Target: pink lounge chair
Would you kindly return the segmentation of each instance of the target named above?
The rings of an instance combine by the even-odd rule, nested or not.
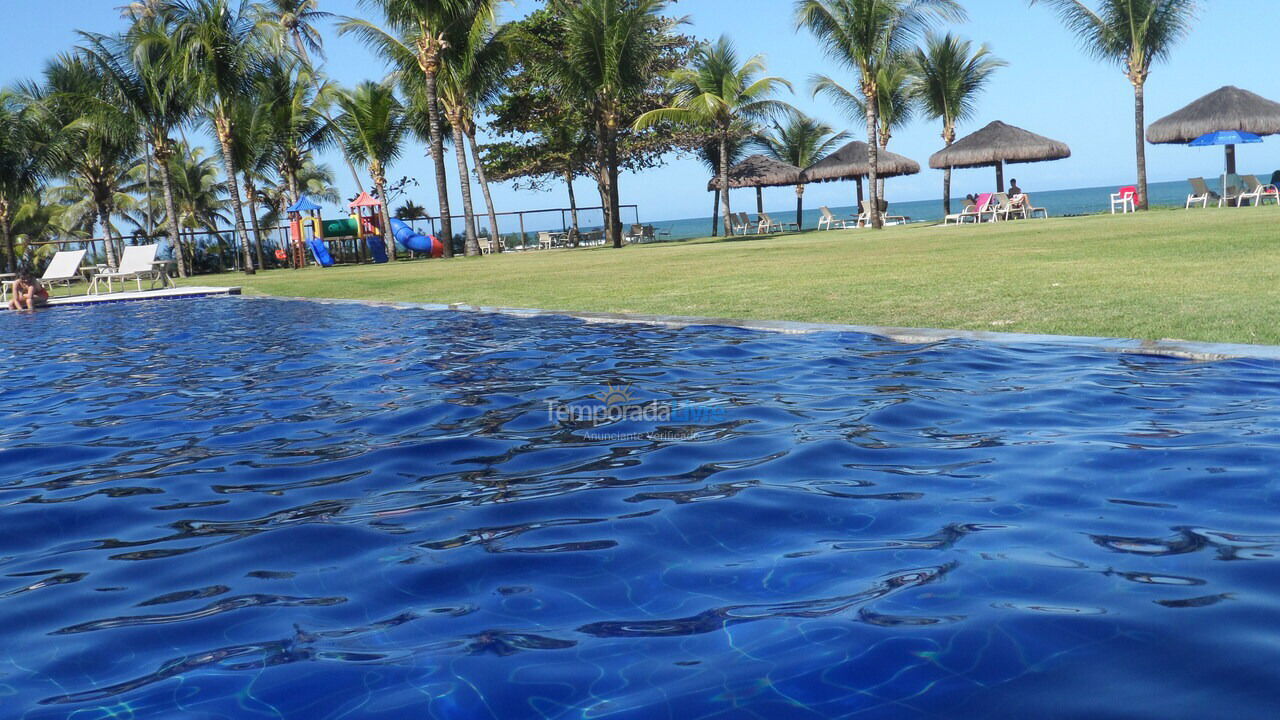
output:
[[[954,213],[945,217],[943,224],[949,224],[951,220],[959,223],[963,223],[970,219],[976,222],[982,222],[984,215],[991,213],[994,219],[994,213],[991,204],[994,197],[994,193],[982,193],[976,199],[976,205],[970,206],[966,206],[965,210],[959,213]]]

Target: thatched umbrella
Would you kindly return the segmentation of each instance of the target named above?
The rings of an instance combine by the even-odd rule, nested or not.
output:
[[[870,163],[867,143],[853,140],[822,160],[805,169],[800,177],[803,183],[815,183],[850,180],[855,180],[857,188],[857,205],[860,212],[863,196],[862,179],[870,174]],[[881,148],[878,153],[878,177],[883,178],[916,174],[921,170],[919,164],[909,158]]]
[[[1187,144],[1203,136],[1224,131],[1234,131],[1261,135],[1280,134],[1280,104],[1233,86],[1225,86],[1198,99],[1181,109],[1152,123],[1146,131],[1146,139],[1153,144]],[[1228,144],[1224,146],[1227,173],[1235,173],[1235,144]]]
[[[1003,167],[1005,163],[1023,163],[1054,160],[1070,157],[1071,151],[1066,144],[999,121],[994,121],[983,128],[957,141],[931,156],[929,163],[930,167],[936,169],[995,166],[997,191],[1004,192]]]
[[[756,187],[758,212],[763,212],[762,188],[767,187],[792,186],[799,184],[801,171],[798,167],[756,153],[728,169],[729,189],[747,188]],[[717,175],[708,182],[708,191],[720,190],[720,179]]]

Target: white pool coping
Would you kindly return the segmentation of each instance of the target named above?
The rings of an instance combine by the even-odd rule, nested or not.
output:
[[[749,320],[731,318],[550,310],[493,306],[479,306],[462,303],[442,304],[360,300],[355,299],[264,296],[245,299],[286,299],[332,304],[356,304],[404,309],[489,313],[523,317],[557,316],[574,318],[590,323],[639,324],[678,328],[697,326],[715,326],[791,334],[849,332],[871,335],[907,344],[925,344],[953,340],[971,341],[1004,345],[1063,345],[1098,351],[1163,356],[1204,362],[1237,359],[1280,360],[1280,346],[1186,341],[1175,339],[1156,340],[922,328],[911,328],[785,321]]]
[[[240,295],[241,287],[190,286],[155,290],[116,292],[93,295],[79,295],[50,298],[47,304],[49,308],[151,300],[233,295]]]

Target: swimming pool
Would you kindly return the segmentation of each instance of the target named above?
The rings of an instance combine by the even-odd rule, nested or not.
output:
[[[847,332],[797,336],[712,327],[676,329],[294,301],[226,298],[126,304],[0,316],[4,364],[0,467],[0,716],[30,718],[706,718],[1273,717],[1280,704],[1280,485],[1280,366],[1248,360],[1204,364],[1051,345],[1001,346],[957,341],[911,346]]]

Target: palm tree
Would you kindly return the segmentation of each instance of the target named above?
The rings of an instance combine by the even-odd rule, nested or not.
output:
[[[756,135],[755,141],[770,157],[803,169],[823,159],[847,140],[849,136],[844,132],[837,133],[832,127],[802,113],[792,113],[787,126],[774,122],[771,132]],[[798,227],[803,230],[803,198],[805,186],[802,182],[796,186],[797,208],[796,214]]]
[[[737,164],[746,156],[748,145],[744,140],[757,132],[749,126],[739,126],[732,132],[727,146],[728,154],[728,162],[730,166]],[[714,138],[701,143],[695,150],[695,154],[712,175],[719,176],[721,165],[721,145],[718,139]],[[724,191],[719,188],[712,190],[713,204],[711,216],[712,228],[711,233],[713,237],[717,235],[719,215],[718,210],[721,203],[721,193]],[[726,227],[726,236],[730,230]]]
[[[374,6],[381,10],[387,30],[361,19],[345,18],[339,27],[339,34],[354,34],[392,66],[395,71],[407,77],[415,69],[422,75],[424,96],[428,119],[428,139],[434,168],[441,219],[441,234],[447,238],[453,237],[445,172],[443,141],[437,83],[449,31],[455,31],[460,19],[468,16],[476,3],[489,0],[361,0],[360,4]],[[445,257],[452,257],[452,244],[445,241]]]
[[[173,68],[176,61],[174,47],[168,36],[168,25],[162,20],[152,16],[137,21],[122,38],[82,32],[82,53],[97,65],[110,86],[113,101],[133,115],[150,145],[161,178],[166,216],[176,218],[169,163],[174,151],[173,132],[190,119],[195,106],[187,85],[176,78]],[[170,222],[167,226],[170,242],[174,249],[179,275],[185,277],[190,275],[180,248],[180,234],[176,223]]]
[[[59,247],[53,244],[33,245],[37,242],[50,240],[56,237],[76,237],[65,224],[66,206],[55,202],[40,192],[25,197],[17,206],[13,214],[11,230],[18,255],[31,261],[44,260],[53,255]]]
[[[910,91],[911,71],[907,56],[893,55],[882,62],[877,71],[876,83],[878,94],[876,105],[878,124],[878,151],[885,151],[894,131],[909,125],[916,111],[916,102]],[[830,77],[816,74],[812,79],[814,96],[824,95],[851,117],[866,117],[868,103],[860,92],[851,91]],[[879,197],[884,198],[884,178],[879,178],[876,184]]]
[[[458,25],[467,32],[458,32],[451,39],[439,77],[440,101],[451,129],[461,184],[466,230],[466,251],[468,255],[479,254],[470,183],[465,152],[466,144],[470,143],[478,177],[486,200],[492,234],[497,234],[497,222],[491,196],[475,140],[476,132],[475,114],[478,107],[494,99],[497,86],[507,71],[509,54],[506,45],[492,30],[493,15],[492,2],[478,3],[476,16]]]
[[[168,163],[174,191],[176,223],[180,230],[186,230],[189,240],[185,252],[190,255],[189,262],[194,269],[196,253],[195,232],[202,229],[215,234],[219,226],[224,225],[231,220],[226,214],[227,198],[227,184],[222,180],[218,158],[205,155],[201,147],[192,148],[183,143],[178,143]]]
[[[1103,0],[1096,12],[1079,0],[1029,0],[1031,5],[1046,4],[1056,11],[1066,26],[1077,35],[1086,52],[1101,60],[1120,64],[1134,89],[1135,109],[1135,145],[1139,204],[1138,209],[1147,209],[1148,201],[1145,147],[1145,83],[1155,62],[1168,59],[1174,46],[1189,32],[1197,11],[1197,0]]]
[[[271,131],[267,141],[278,172],[285,185],[291,203],[300,199],[300,186],[299,175],[311,152],[326,149],[333,141],[333,126],[324,110],[331,102],[337,91],[331,83],[313,81],[310,69],[298,62],[277,61],[268,64],[259,80],[259,92],[269,107]]]
[[[258,267],[265,267],[262,232],[257,209],[258,188],[271,183],[271,175],[276,165],[275,147],[271,141],[278,128],[274,125],[273,106],[274,97],[268,94],[271,88],[263,86],[261,76],[249,94],[238,97],[230,106],[232,134],[231,148],[234,166],[240,171],[243,182],[244,202],[247,206],[254,243],[254,253]]]
[[[314,65],[312,54],[324,61],[325,57],[322,37],[315,23],[334,17],[333,13],[319,10],[319,0],[261,0],[255,5],[260,27],[266,30],[274,50],[281,55],[290,52],[296,56],[306,71],[305,77],[313,83],[315,96],[323,96],[326,83],[323,73]],[[358,189],[363,192],[364,186],[354,166],[343,157]],[[316,112],[331,125],[332,121],[325,105],[315,107]]]
[[[323,60],[324,54],[322,38],[316,27],[317,22],[333,17],[332,13],[319,10],[319,0],[259,0],[257,11],[263,23],[277,32],[277,48],[286,41],[292,44],[294,50],[303,61],[309,65],[311,52]]]
[[[76,55],[60,54],[46,65],[42,85],[28,89],[32,100],[38,106],[50,132],[61,136],[60,148],[55,157],[56,169],[71,178],[77,198],[82,199],[103,227],[107,263],[114,266],[117,259],[116,238],[111,219],[116,210],[124,210],[133,204],[133,198],[121,188],[129,182],[130,171],[138,165],[137,158],[140,143],[135,119],[112,102],[110,82],[97,66]]]
[[[931,119],[941,119],[943,124],[942,139],[948,148],[955,140],[957,122],[972,119],[975,113],[977,97],[998,68],[1006,66],[1006,62],[993,56],[985,43],[974,51],[970,42],[948,33],[941,36],[931,33],[926,38],[924,47],[913,51],[910,57],[912,78],[910,91],[925,115]],[[944,169],[943,184],[943,200],[944,216],[951,213],[951,168]]]
[[[766,69],[762,56],[755,56],[740,65],[734,45],[723,35],[714,43],[703,44],[695,48],[689,67],[676,70],[669,77],[669,83],[675,93],[671,106],[647,112],[635,121],[635,128],[640,129],[664,122],[708,130],[719,143],[719,166],[717,174],[720,179],[723,215],[730,218],[731,210],[728,188],[729,154],[728,145],[736,127],[792,109],[787,104],[769,97],[781,87],[791,88],[790,83],[780,77],[762,76]],[[726,227],[726,235],[731,234],[731,228]]]
[[[0,90],[0,237],[6,257],[6,271],[12,273],[17,271],[17,254],[15,248],[14,226],[15,215],[25,199],[38,192],[43,185],[49,166],[48,148],[50,144],[32,108],[21,94],[8,90]]]
[[[344,154],[354,162],[363,163],[368,167],[378,198],[383,201],[381,222],[384,229],[389,227],[386,203],[386,169],[401,153],[409,129],[402,104],[397,99],[392,88],[387,85],[366,81],[350,92],[339,95],[337,103],[341,113],[335,120]]]
[[[261,62],[261,38],[243,0],[174,0],[174,26],[172,32],[181,60],[179,64],[181,79],[188,84],[197,102],[208,115],[221,150],[226,180],[231,199],[233,219],[244,253],[244,273],[255,273],[250,240],[244,221],[243,208],[232,145],[234,137],[232,107],[236,99],[245,96]]]
[[[823,46],[829,56],[857,73],[860,94],[867,100],[865,114],[869,161],[870,207],[877,208],[880,201],[878,186],[878,137],[880,129],[878,100],[880,93],[878,84],[879,72],[886,61],[905,51],[914,38],[935,20],[964,20],[964,9],[954,0],[797,0],[797,27],[808,28]],[[879,213],[873,213],[873,227],[882,228],[883,220]]]

